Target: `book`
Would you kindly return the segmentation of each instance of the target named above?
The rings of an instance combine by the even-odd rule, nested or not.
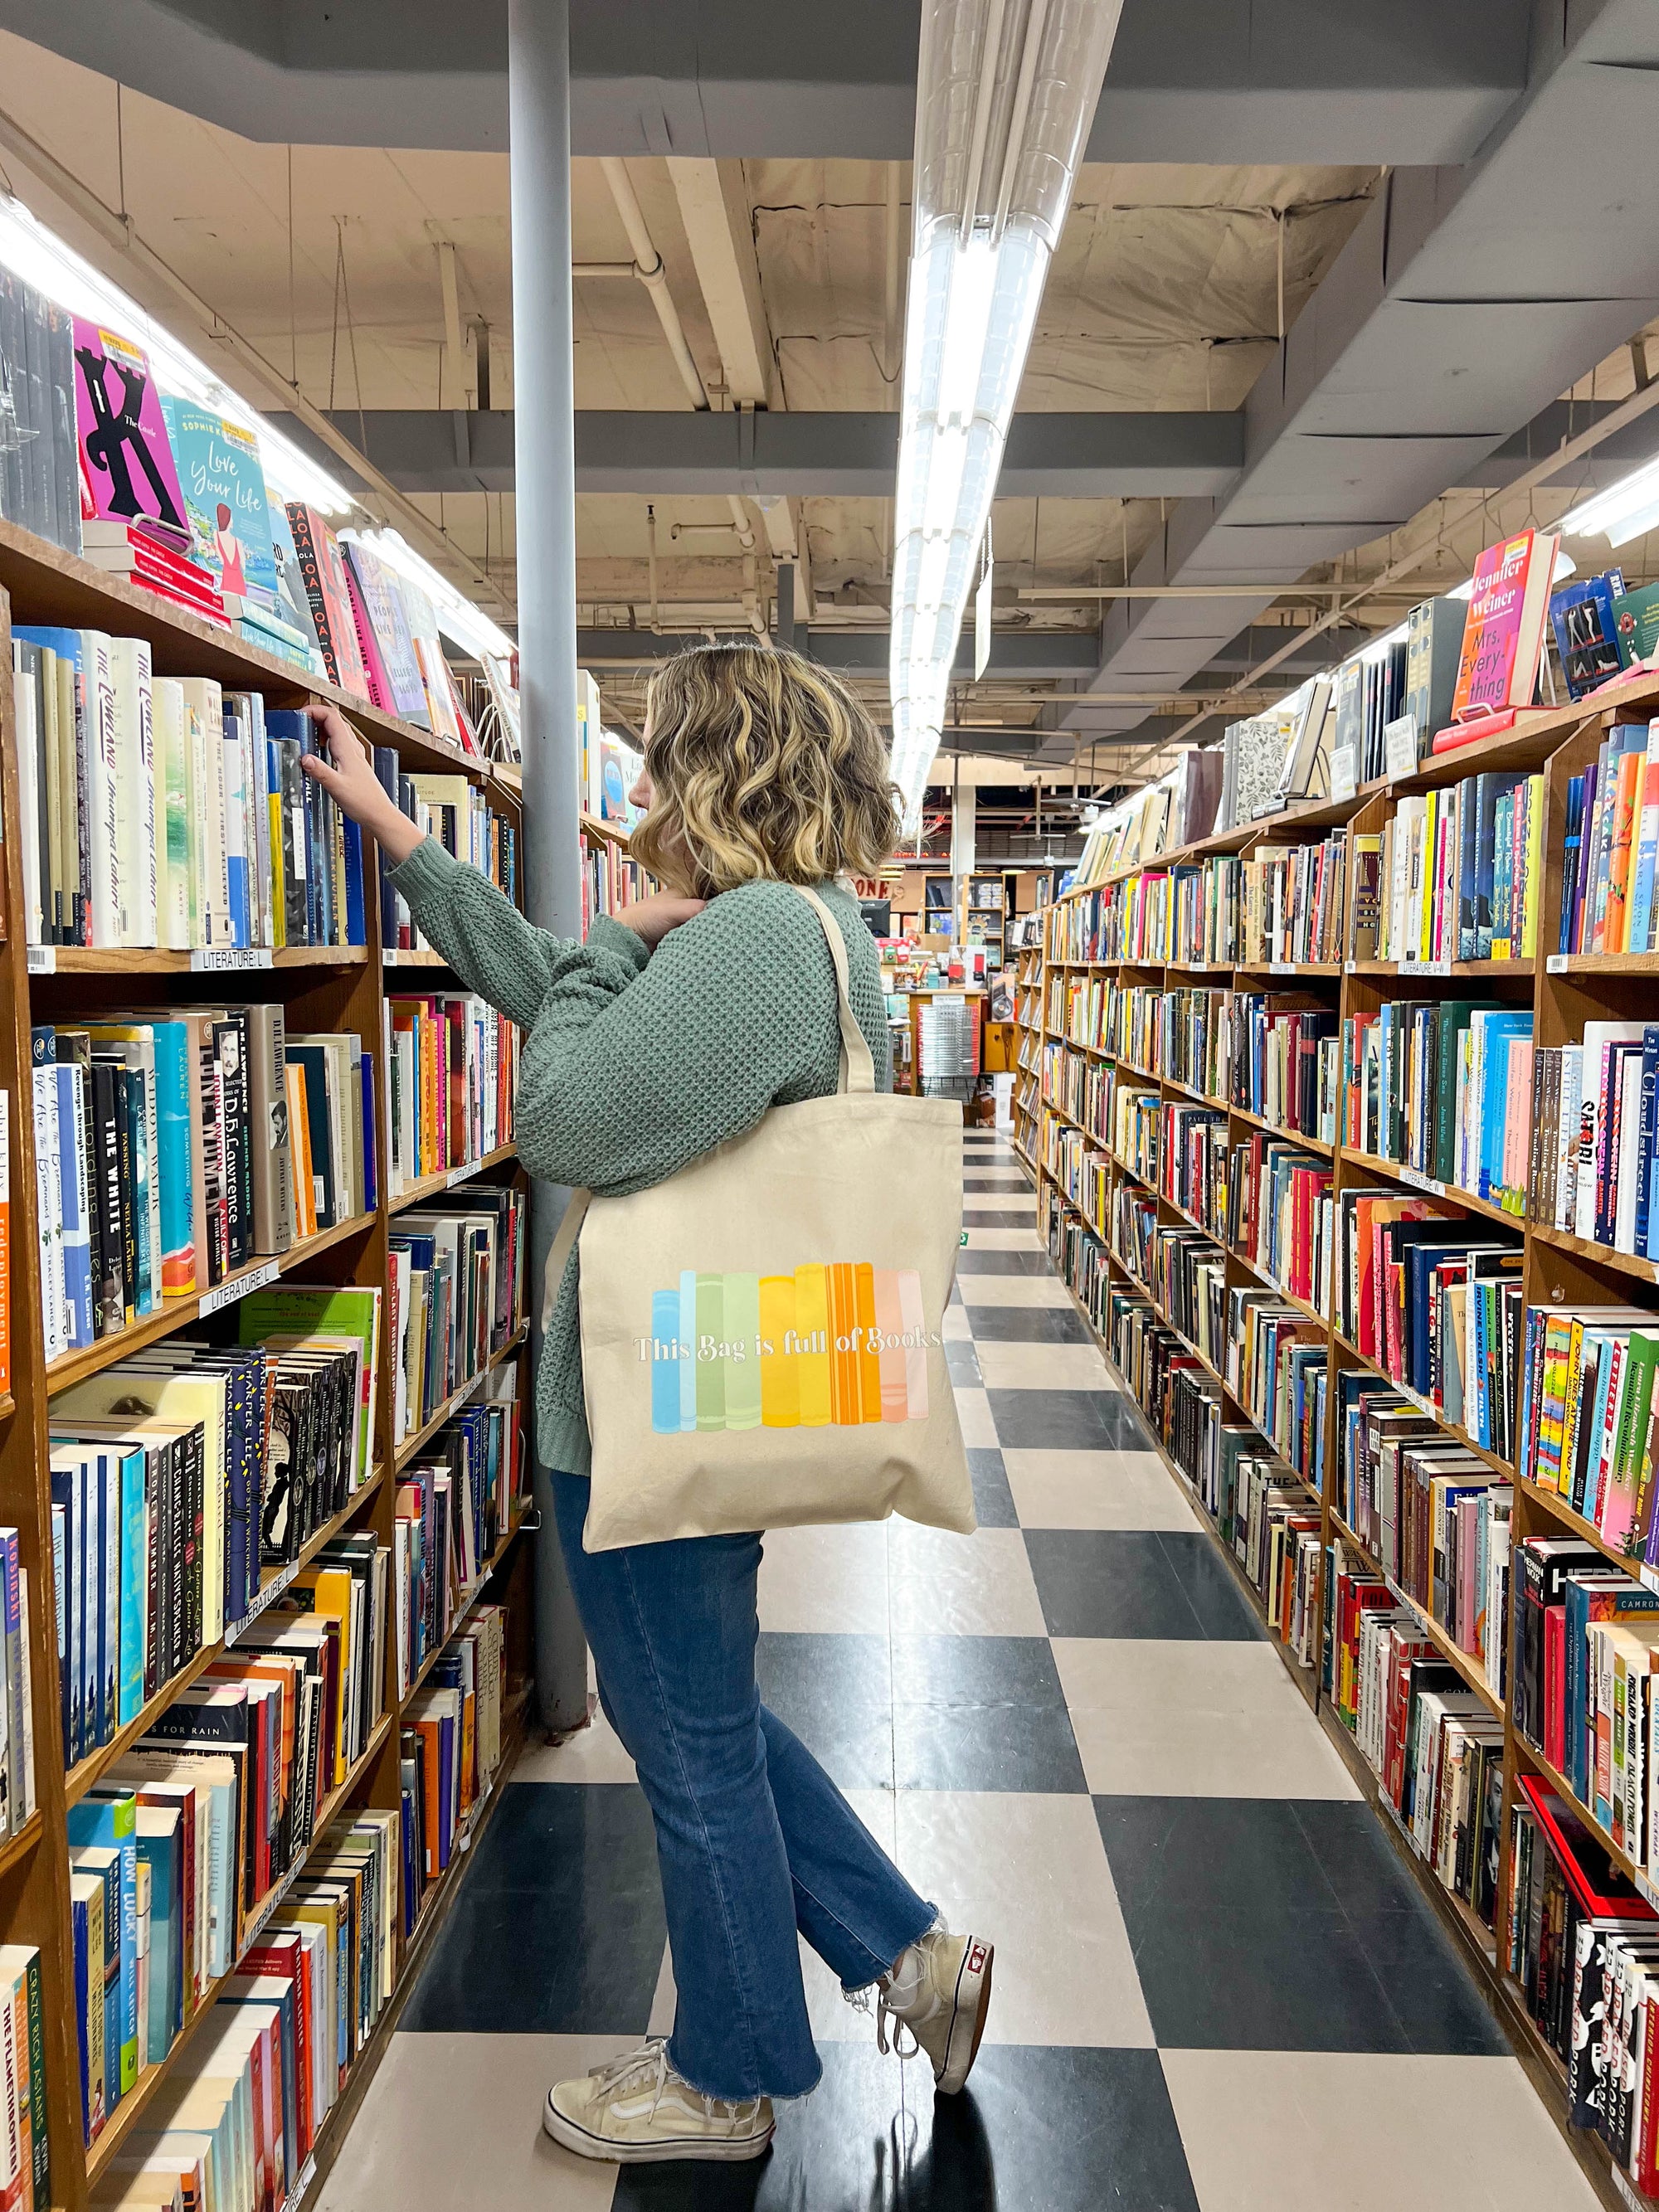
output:
[[[142,525],[152,535],[177,550],[187,550],[190,538],[183,497],[159,396],[146,353],[128,338],[77,315],[73,323],[76,424],[83,474],[94,519]]]
[[[222,594],[274,606],[277,594],[277,579],[264,477],[257,440],[248,429],[208,408],[164,393],[161,403],[182,494],[192,558],[210,574]]]
[[[319,650],[331,684],[368,703],[372,698],[358,641],[348,580],[337,541],[321,514],[301,502],[288,502],[286,514],[295,544],[300,580],[304,589]]]
[[[1552,576],[1559,541],[1557,533],[1528,530],[1483,550],[1475,565],[1450,718],[1454,723],[1501,711],[1529,708],[1534,698]]]

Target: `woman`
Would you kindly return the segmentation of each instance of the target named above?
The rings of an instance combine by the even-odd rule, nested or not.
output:
[[[396,864],[392,878],[423,932],[464,980],[524,1030],[515,1124],[523,1165],[544,1181],[619,1194],[655,1184],[756,1124],[770,1107],[835,1091],[840,1057],[836,984],[821,923],[788,884],[812,884],[830,905],[846,945],[852,1006],[881,1070],[891,1067],[878,962],[854,897],[835,878],[882,865],[898,829],[880,736],[852,693],[795,654],[749,641],[692,648],[666,661],[651,684],[634,853],[668,888],[568,943],[534,929],[483,877],[421,835],[382,792],[362,744],[334,710],[316,708],[332,759],[305,766]],[[538,1455],[550,1470],[561,1541],[611,1723],[633,1757],[653,1814],[678,2001],[673,2035],[549,2092],[544,2127],[580,2155],[621,2161],[757,2157],[774,2132],[773,2100],[807,2094],[820,2078],[801,1980],[797,1929],[839,1976],[849,1996],[874,1987],[882,2050],[890,2016],[928,2054],[941,2092],[959,2090],[976,2054],[991,1988],[991,1946],[951,1933],[887,1858],[808,1751],[760,1702],[756,1682],[757,1534],[676,1540],[592,1554],[582,1548],[589,1467],[573,1253],[546,1333],[537,1394]]]

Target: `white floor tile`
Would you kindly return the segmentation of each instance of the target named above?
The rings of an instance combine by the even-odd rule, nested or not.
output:
[[[964,1308],[947,1304],[943,1318],[941,1331],[942,1339],[945,1341],[970,1341],[972,1338],[971,1324]]]
[[[1072,1304],[1067,1291],[1058,1279],[1050,1276],[1031,1277],[981,1273],[963,1271],[957,1275],[957,1285],[966,1306],[1066,1307]]]
[[[1508,2057],[1164,2050],[1161,2061],[1201,2212],[1395,2212],[1407,2203],[1417,2212],[1593,2212],[1599,2201],[1516,2060]]]
[[[966,1535],[895,1520],[890,1525],[889,1561],[891,1632],[899,1634],[1042,1637],[1047,1632],[1022,1533],[1017,1528],[984,1528]]]
[[[995,1943],[994,1989],[985,2034],[990,2044],[1146,2048],[1154,2039],[1091,1799],[1082,1795],[904,1792],[896,1800],[899,1864],[921,1893],[938,1904],[952,1927],[981,1934]]]
[[[1013,1218],[1023,1215],[1035,1218],[1036,1209],[1036,1192],[1029,1190],[1022,1194],[999,1192],[964,1192],[963,1200],[963,1212],[993,1212]]]
[[[526,1749],[514,1768],[514,1782],[601,1784],[631,1783],[636,1780],[634,1761],[609,1724],[602,1710],[596,1705],[589,1723],[561,1746],[539,1745]]]
[[[1088,1344],[1052,1344],[975,1339],[982,1376],[988,1389],[1102,1390],[1112,1387],[1099,1352]]]
[[[1004,1449],[1004,1466],[1021,1526],[1030,1528],[1190,1531],[1200,1524],[1186,1495],[1156,1455],[1140,1450]]]
[[[758,1595],[759,1623],[763,1631],[797,1633],[888,1633],[888,1529],[884,1523],[855,1523],[844,1525],[775,1529],[764,1535]]]
[[[632,2037],[400,2033],[394,2036],[317,2201],[317,2212],[610,2212],[617,2168],[574,2157],[550,2142],[540,2125],[546,2091],[555,2081],[586,2072],[635,2043]]]
[[[1055,1638],[1052,1646],[1089,1788],[1097,1795],[1352,1799],[1358,1795],[1351,1776],[1273,1650],[1265,1643]]]
[[[998,1447],[998,1439],[986,1391],[981,1389],[957,1389],[954,1393],[964,1447],[970,1449],[994,1449]]]

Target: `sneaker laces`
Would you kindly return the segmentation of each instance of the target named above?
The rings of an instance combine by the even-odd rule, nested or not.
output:
[[[653,2092],[649,2117],[653,2117],[671,2082],[700,2100],[707,2118],[714,2119],[718,2105],[738,2121],[757,2118],[763,2097],[738,2100],[720,2099],[696,2090],[679,2075],[668,2058],[666,2038],[650,2038],[641,2046],[590,2070],[589,2078],[606,2097],[638,2084],[650,2083]]]
[[[890,2051],[904,2063],[920,2054],[921,2047],[913,2030],[890,2003],[887,1990],[884,1988],[878,1991],[877,2008],[878,2048],[884,2056]],[[888,2040],[887,2024],[890,2019],[895,2023],[890,2047]],[[906,2033],[911,2035],[909,2048],[904,2047],[902,2039]]]

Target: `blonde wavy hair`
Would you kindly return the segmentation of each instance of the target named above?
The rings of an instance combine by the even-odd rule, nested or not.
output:
[[[745,640],[692,647],[663,662],[647,688],[645,763],[653,788],[653,804],[631,836],[630,851],[652,873],[707,897],[761,878],[811,884],[846,872],[871,873],[885,863],[896,842],[901,819],[881,735],[869,714],[847,685],[789,649]]]

